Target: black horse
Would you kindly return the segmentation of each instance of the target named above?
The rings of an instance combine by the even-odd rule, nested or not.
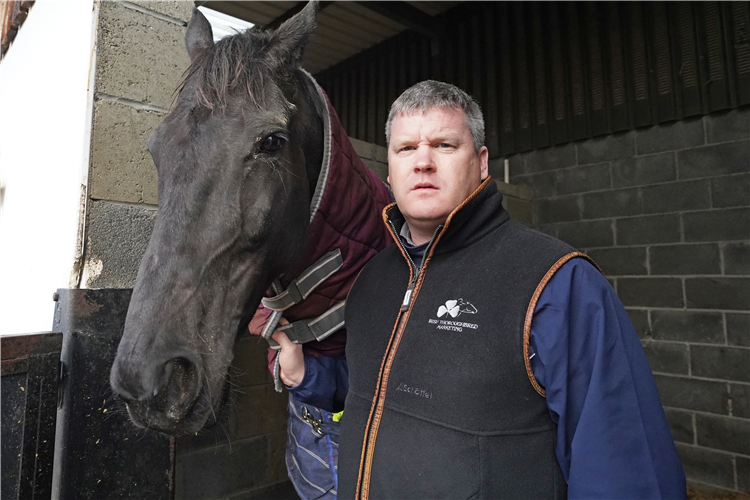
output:
[[[186,31],[186,43],[191,63],[172,111],[149,137],[149,148],[158,172],[159,215],[152,236],[140,266],[122,338],[111,374],[112,389],[127,403],[129,413],[135,424],[175,435],[196,432],[215,419],[227,387],[227,374],[237,333],[245,330],[262,297],[274,280],[298,267],[310,245],[311,205],[320,193],[319,175],[327,153],[324,128],[330,125],[327,102],[311,77],[299,67],[302,51],[315,25],[316,6],[313,2],[275,31],[251,30],[213,43],[209,22],[196,9]],[[382,203],[369,209],[376,214],[382,207]]]

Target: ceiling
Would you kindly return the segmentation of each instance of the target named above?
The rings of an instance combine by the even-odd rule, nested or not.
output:
[[[461,2],[457,1],[334,1],[321,3],[317,19],[318,26],[305,51],[303,66],[314,75],[407,29],[411,29],[428,36],[436,36],[443,28],[441,22],[437,16]],[[196,1],[196,5],[201,5],[261,26],[275,28],[302,8],[308,2],[284,1]]]

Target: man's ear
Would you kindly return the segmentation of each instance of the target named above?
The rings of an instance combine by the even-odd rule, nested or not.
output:
[[[212,48],[214,44],[213,39],[212,29],[209,22],[201,12],[197,8],[193,8],[191,19],[188,24],[185,37],[186,48],[192,63],[198,57],[206,51]]]
[[[481,171],[480,179],[485,180],[488,175],[488,154],[489,156],[488,150],[486,146],[482,146],[479,151],[479,155],[480,173]]]

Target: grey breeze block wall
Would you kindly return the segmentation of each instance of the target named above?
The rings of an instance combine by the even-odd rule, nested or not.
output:
[[[746,108],[522,154],[511,157],[512,182],[529,186],[534,192],[534,226],[588,253],[603,269],[628,311],[650,361],[664,408],[687,476],[690,481],[750,493],[750,108]]]
[[[185,28],[194,2],[176,1],[146,1],[124,2],[102,1],[97,28],[97,54],[89,179],[84,270],[81,286],[87,288],[131,288],[158,213],[156,171],[147,149],[146,141],[151,131],[167,114],[176,88],[189,61],[184,45]],[[283,454],[286,436],[286,396],[275,392],[266,367],[266,346],[249,336],[238,341],[233,369],[233,395],[219,424],[201,435],[178,438],[176,448],[175,495],[177,499],[254,498],[286,498],[291,490],[286,473]]]

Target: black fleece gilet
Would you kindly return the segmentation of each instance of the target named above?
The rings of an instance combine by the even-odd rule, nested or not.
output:
[[[428,250],[407,311],[401,304],[414,273],[399,243],[386,248],[367,264],[352,289],[347,302],[347,356],[350,373],[350,385],[343,415],[339,453],[339,498],[407,499],[468,498],[567,498],[567,488],[555,455],[555,429],[545,400],[532,385],[524,352],[524,324],[533,294],[558,261],[575,251],[570,246],[549,236],[512,222],[501,204],[502,196],[490,179],[452,213]],[[384,210],[392,230],[399,231],[404,219],[393,204]]]

